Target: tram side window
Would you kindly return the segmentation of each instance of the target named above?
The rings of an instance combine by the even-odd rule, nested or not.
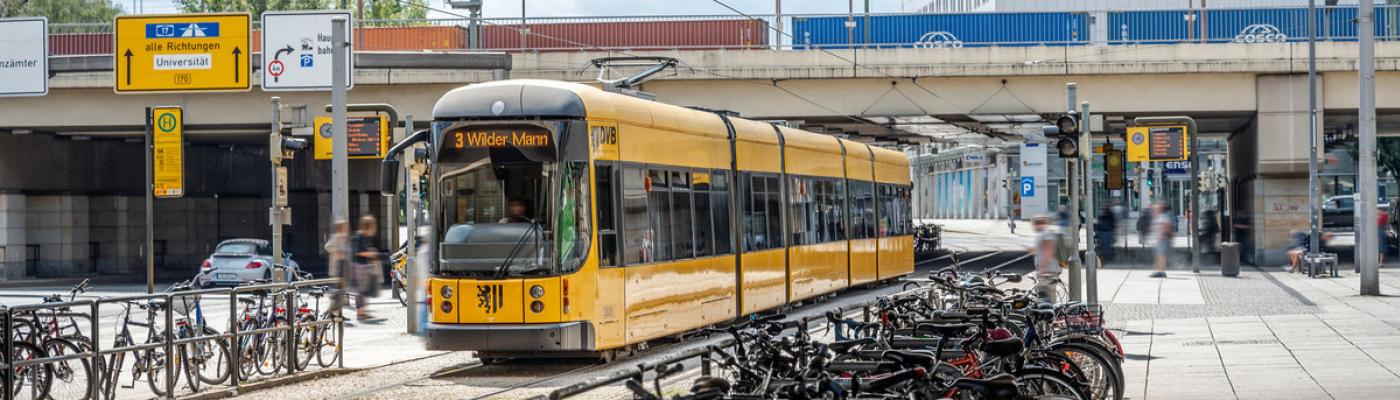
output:
[[[830,181],[832,186],[831,198],[832,204],[832,217],[830,221],[833,232],[833,240],[848,240],[847,232],[848,232],[846,216],[846,187],[843,180],[835,179]]]
[[[849,188],[850,232],[852,240],[875,238],[875,233],[874,191],[872,182],[858,181],[850,181]]]
[[[894,208],[893,204],[894,198],[890,185],[884,184],[877,184],[877,199],[879,206],[879,225],[878,230],[880,238],[894,235],[893,226],[893,221],[895,221],[893,214]]]
[[[768,220],[766,224],[768,230],[767,237],[771,239],[768,243],[770,248],[776,248],[783,247],[782,220],[782,215],[780,211],[781,203],[781,181],[779,177],[775,175],[766,177],[766,186],[767,192],[766,196],[767,210],[769,210],[766,216]]]
[[[600,161],[595,164],[595,190],[599,244],[599,260],[600,266],[615,266],[620,265],[618,258],[618,235],[616,205],[614,201],[618,188],[618,182],[615,173],[615,168],[612,162]]]
[[[714,231],[713,248],[716,255],[728,254],[732,252],[731,233],[730,195],[727,171],[715,170],[711,178],[710,193]]]
[[[690,186],[690,172],[672,171],[670,175],[670,187],[672,191],[672,218],[674,259],[687,259],[696,257],[695,251],[696,235],[693,222],[692,193]]]
[[[751,173],[740,173],[740,184],[742,211],[742,234],[744,251],[755,251],[769,248],[765,238],[767,230],[767,218],[765,194],[766,180],[761,176]]]
[[[558,221],[556,241],[561,259],[559,272],[570,273],[581,268],[588,254],[592,232],[592,213],[589,207],[591,198],[590,187],[588,183],[588,163],[581,161],[570,161],[565,163],[560,187],[561,191],[559,200]]]
[[[713,225],[711,191],[713,186],[712,182],[713,178],[708,170],[699,170],[692,173],[692,187],[694,211],[695,257],[706,257],[714,254],[714,245],[715,239]]]
[[[790,212],[792,228],[790,233],[792,246],[800,246],[814,243],[814,228],[817,224],[815,217],[815,207],[813,203],[814,191],[811,179],[799,177],[791,177],[790,196]]]
[[[652,247],[652,257],[650,261],[657,262],[672,260],[674,254],[671,247],[672,207],[672,200],[668,183],[669,176],[666,171],[651,169],[649,175],[648,206],[652,231],[656,233]]]
[[[638,264],[651,262],[652,245],[655,241],[648,217],[648,197],[645,185],[645,173],[642,169],[634,167],[623,167],[622,171],[622,199],[624,235],[625,244],[624,249],[624,260],[626,264]]]

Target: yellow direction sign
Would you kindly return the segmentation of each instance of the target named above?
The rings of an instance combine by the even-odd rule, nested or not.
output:
[[[1171,125],[1169,126],[1143,126],[1129,127],[1126,134],[1127,150],[1127,162],[1183,161],[1188,160],[1190,153],[1190,139],[1187,125]]]
[[[190,91],[241,91],[250,89],[249,75],[250,71],[249,58],[251,54],[250,16],[246,13],[208,13],[198,14],[116,16],[115,21],[115,91],[119,93]]]
[[[156,107],[151,110],[152,156],[153,195],[159,198],[176,198],[184,196],[183,155],[183,118],[182,107]]]

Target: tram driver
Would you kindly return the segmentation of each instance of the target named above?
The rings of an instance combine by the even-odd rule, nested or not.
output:
[[[519,199],[514,199],[509,202],[508,209],[509,215],[499,220],[499,224],[518,223],[530,223],[534,221],[529,215],[529,205],[525,200]]]

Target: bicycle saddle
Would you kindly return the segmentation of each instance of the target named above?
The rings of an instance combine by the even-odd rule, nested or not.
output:
[[[983,398],[992,400],[1015,399],[1019,397],[1019,392],[1015,378],[1009,374],[1000,374],[990,378],[982,379],[959,378],[954,382],[954,386],[959,388],[983,395]]]
[[[1010,338],[985,342],[980,348],[991,356],[1004,357],[1019,354],[1024,350],[1024,343],[1021,338],[1014,337]]]
[[[877,341],[873,338],[859,338],[861,339],[856,339],[841,341],[837,341],[830,344],[828,346],[831,350],[837,353],[845,353],[856,347],[875,343]]]
[[[938,336],[948,337],[957,336],[976,326],[975,324],[967,323],[937,324],[939,323],[919,323],[914,330],[915,333],[926,332],[930,332]]]

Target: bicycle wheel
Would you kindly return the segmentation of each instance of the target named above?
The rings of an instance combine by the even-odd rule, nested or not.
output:
[[[52,379],[52,372],[48,365],[31,365],[17,368],[11,389],[15,400],[47,399]],[[33,360],[48,357],[43,349],[30,343],[24,342],[14,342],[11,352],[12,360],[16,361]],[[0,369],[0,379],[10,371]]]
[[[257,372],[258,354],[260,346],[258,344],[262,339],[262,334],[243,336],[237,341],[237,350],[240,354],[240,360],[239,364],[240,376],[244,379],[251,377]],[[242,323],[239,328],[239,332],[245,332],[257,329],[256,323],[250,320]]]
[[[115,353],[105,360],[105,364],[101,366],[102,373],[101,391],[103,399],[110,399],[115,398],[115,390],[122,371],[122,364],[125,360],[125,353]],[[112,348],[122,347],[127,344],[118,344]]]
[[[1098,350],[1088,346],[1076,343],[1062,343],[1051,348],[1051,352],[1064,356],[1073,362],[1082,375],[1071,375],[1085,385],[1089,395],[1096,400],[1122,400],[1124,380],[1122,373],[1117,364],[1111,361]]]
[[[263,336],[261,341],[258,344],[261,348],[258,353],[259,357],[257,365],[257,369],[259,373],[270,376],[279,373],[285,363],[287,338],[289,332],[283,331],[274,331]],[[274,318],[269,327],[275,328],[287,326],[288,324],[285,318],[279,316]]]
[[[228,380],[231,372],[231,358],[226,341],[221,340],[194,343],[190,345],[194,350],[190,355],[195,362],[198,379],[205,384],[214,385],[221,384]],[[203,336],[216,336],[221,333],[209,327],[203,327]]]
[[[340,345],[339,345],[341,325],[336,323],[332,323],[316,329],[316,356],[318,365],[324,368],[327,368],[337,364],[340,354]],[[322,318],[328,320],[332,320],[337,317],[330,312],[322,313]]]
[[[1091,400],[1080,385],[1065,374],[1051,369],[1039,367],[1028,367],[1014,373],[1016,380],[1024,395],[1035,398],[1039,398],[1043,396],[1063,396],[1074,399],[1083,400]]]
[[[167,368],[166,364],[167,356],[164,350],[156,349],[145,351],[143,357],[142,356],[144,365],[135,366],[142,369],[142,374],[146,376],[148,384],[154,394],[158,397],[164,397],[168,393],[167,388],[167,378],[171,379],[171,387],[178,387],[179,375],[177,371],[168,377],[166,376]],[[158,338],[155,342],[162,342]],[[176,368],[180,368],[177,364]]]
[[[56,400],[77,399],[88,399],[94,397],[92,385],[93,368],[90,359],[74,359],[54,362],[46,364],[52,378],[48,391],[48,398]],[[59,357],[83,353],[84,351],[80,346],[67,339],[59,338],[45,340],[43,349],[48,357]]]
[[[177,359],[175,364],[177,368],[182,369],[176,373],[183,373],[185,381],[192,392],[199,392],[201,382],[197,374],[197,370],[198,366],[191,355],[198,351],[193,348],[194,343],[179,346],[176,350]]]
[[[316,318],[309,316],[300,317],[299,325],[293,336],[295,341],[294,345],[296,350],[295,358],[297,371],[303,371],[308,367],[312,359],[316,356],[318,343],[317,332],[322,326],[307,326],[304,324],[311,324],[317,322]]]

